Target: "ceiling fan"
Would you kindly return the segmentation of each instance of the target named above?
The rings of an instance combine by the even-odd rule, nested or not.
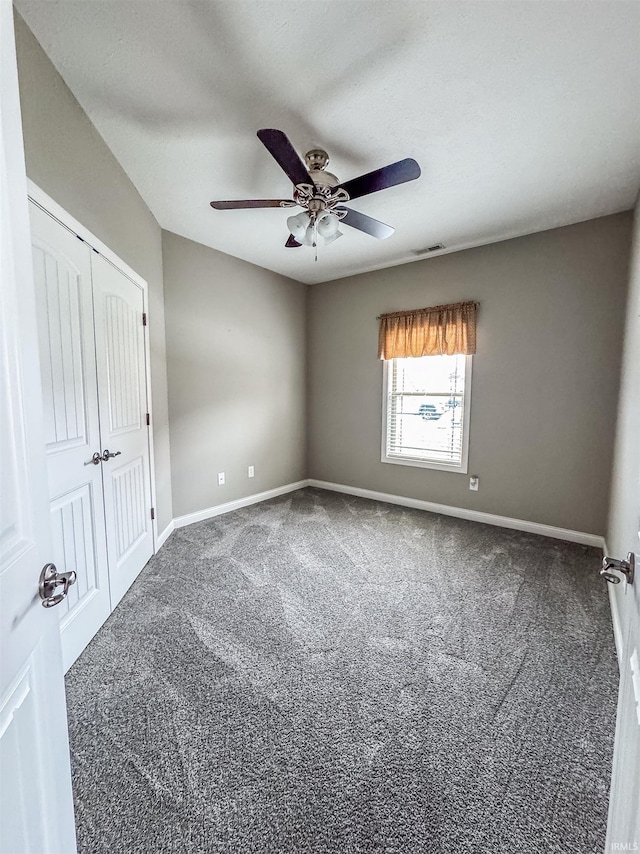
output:
[[[304,245],[317,247],[317,237],[321,236],[327,245],[342,235],[339,228],[340,222],[379,239],[386,239],[394,233],[393,228],[371,217],[344,206],[350,200],[418,178],[421,173],[418,163],[410,157],[341,183],[336,176],[326,171],[329,155],[323,149],[314,149],[306,153],[303,162],[284,133],[276,129],[262,129],[257,131],[258,137],[294,185],[293,199],[238,200],[212,201],[210,206],[219,210],[278,207],[287,208],[301,206],[303,211],[286,219],[291,234],[285,244],[286,249]]]

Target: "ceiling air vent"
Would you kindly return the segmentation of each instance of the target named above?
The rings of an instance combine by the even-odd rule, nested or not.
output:
[[[431,253],[437,252],[446,248],[443,243],[439,243],[417,250],[412,250],[413,254],[417,256],[425,255]]]

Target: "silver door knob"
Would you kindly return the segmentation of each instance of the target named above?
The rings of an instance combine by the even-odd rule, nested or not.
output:
[[[116,452],[111,452],[107,449],[105,449],[102,456],[102,460],[106,462],[111,458],[115,457],[121,454],[120,450]]]
[[[102,459],[102,458],[99,452],[95,452],[90,460],[84,463],[85,466],[93,464],[94,465],[99,465]]]
[[[627,583],[632,584],[634,579],[635,571],[635,556],[633,552],[629,552],[627,556],[626,560],[620,560],[607,556],[603,557],[602,566],[599,574],[609,582],[617,584],[621,579],[610,571],[612,570],[620,572],[626,576]]]
[[[39,584],[39,593],[43,607],[50,608],[62,602],[67,596],[69,587],[76,583],[77,574],[73,571],[59,573],[53,563],[48,563],[44,566],[40,575]]]

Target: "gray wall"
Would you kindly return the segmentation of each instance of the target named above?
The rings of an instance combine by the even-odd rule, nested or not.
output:
[[[16,43],[27,176],[100,239],[148,282],[156,484],[158,530],[162,531],[172,517],[169,446],[161,236],[160,227],[125,173],[76,100],[20,16],[16,12]]]
[[[607,538],[608,554],[622,559],[633,549],[637,556],[640,552],[640,491],[639,487],[640,459],[640,196],[635,210],[633,246],[631,261],[622,372],[611,496],[611,508]],[[622,583],[615,588],[623,629],[631,618],[640,626],[640,578],[628,590]]]
[[[296,481],[305,477],[305,287],[284,277],[165,231],[163,241],[173,501],[176,517]],[[225,471],[226,485],[217,486],[217,472]],[[255,465],[255,479],[247,479],[247,466]]]
[[[606,528],[624,312],[632,215],[625,213],[474,249],[311,287],[308,303],[309,423],[308,477],[603,535]],[[479,300],[478,354],[474,357],[470,433],[469,473],[480,476],[479,492],[469,492],[467,475],[381,463],[380,456],[383,363],[377,360],[377,314],[467,299]]]
[[[101,239],[149,282],[158,523],[161,531],[172,517],[172,476],[176,516],[309,476],[321,479],[595,533],[605,532],[619,367],[631,218],[622,214],[506,242],[315,286],[308,291],[308,454],[305,472],[304,289],[289,280],[172,235],[164,234],[171,391],[172,469],[170,465],[163,290],[163,239],[157,222],[20,17],[16,14],[16,36],[27,171],[30,178]],[[479,351],[474,361],[469,472],[480,476],[480,492],[470,493],[466,476],[380,463],[382,365],[376,360],[377,313],[462,299],[480,300]],[[623,399],[609,539],[611,550],[623,551],[621,532],[630,513],[624,462],[631,446],[629,423],[637,414],[628,391]],[[221,469],[227,472],[227,486],[217,488],[214,475]],[[245,478],[248,464],[256,465],[256,479]],[[633,383],[626,368],[625,389]]]

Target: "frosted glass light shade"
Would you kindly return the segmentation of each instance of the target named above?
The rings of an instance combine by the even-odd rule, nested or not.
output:
[[[326,239],[332,236],[337,232],[340,222],[338,217],[331,213],[323,213],[318,219],[317,225],[318,233],[319,234]]]
[[[287,226],[290,232],[296,240],[301,241],[304,237],[310,222],[309,216],[306,213],[302,212],[287,219]]]
[[[340,231],[336,229],[336,232],[328,237],[325,237],[325,245],[328,245],[336,240],[344,234]]]

